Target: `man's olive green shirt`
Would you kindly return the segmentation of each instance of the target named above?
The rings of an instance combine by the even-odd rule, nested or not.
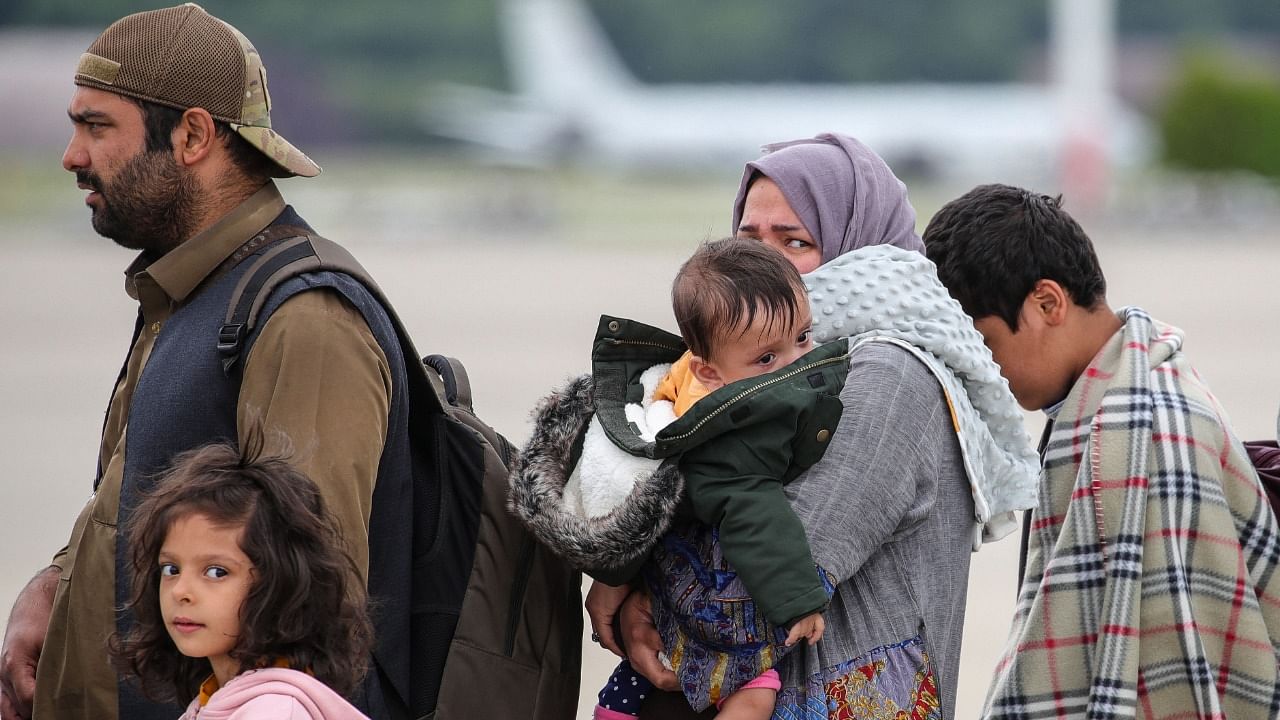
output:
[[[107,657],[106,642],[116,626],[114,607],[116,526],[131,401],[151,351],[167,320],[216,275],[250,249],[243,246],[286,208],[273,182],[268,184],[212,226],[155,261],[139,256],[126,270],[125,291],[139,302],[143,325],[112,396],[101,441],[100,482],[74,524],[68,545],[55,555],[52,564],[61,570],[46,641],[38,666],[35,711],[37,718],[91,718],[109,720],[117,717],[117,678]],[[282,304],[264,325],[244,364],[236,418],[241,444],[252,421],[266,428],[268,448],[280,446],[281,433],[291,442],[295,464],[319,485],[329,509],[337,518],[354,560],[367,577],[369,516],[373,490],[387,428],[392,389],[388,362],[360,313],[336,293],[324,289],[299,293]]]

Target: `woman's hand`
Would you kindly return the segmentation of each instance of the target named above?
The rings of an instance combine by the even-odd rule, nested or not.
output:
[[[614,623],[621,607],[631,592],[630,585],[612,586],[593,580],[585,600],[584,605],[590,620],[593,640],[609,651],[620,657],[626,657],[614,630]]]
[[[619,626],[628,659],[633,669],[641,673],[659,689],[667,691],[679,690],[679,683],[674,673],[661,662],[658,655],[663,649],[661,639],[653,621],[650,598],[646,592],[638,591],[631,594],[624,603],[619,614]]]

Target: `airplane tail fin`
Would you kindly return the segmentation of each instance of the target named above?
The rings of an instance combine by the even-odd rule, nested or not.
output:
[[[601,97],[625,91],[636,82],[616,53],[611,43],[583,0],[500,0],[500,26],[513,88],[516,92],[538,103],[556,107],[571,107],[584,103],[598,103]]]

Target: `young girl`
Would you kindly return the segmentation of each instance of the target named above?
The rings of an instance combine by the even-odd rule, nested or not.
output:
[[[366,615],[364,588],[316,486],[283,458],[263,456],[260,434],[242,453],[228,444],[212,444],[185,454],[142,500],[126,530],[129,535],[133,627],[122,637],[112,637],[113,652],[126,669],[139,678],[147,695],[188,704],[182,719],[319,718],[367,718],[339,694],[352,691],[364,674],[373,634]]]

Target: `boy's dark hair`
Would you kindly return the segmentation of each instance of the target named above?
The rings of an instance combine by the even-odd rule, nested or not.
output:
[[[681,267],[673,283],[672,292],[673,311],[684,342],[695,355],[708,360],[714,355],[715,347],[735,330],[745,332],[755,320],[757,313],[763,313],[769,328],[778,322],[794,323],[802,301],[806,302],[805,288],[798,271],[782,254],[757,240],[741,238],[727,238],[703,243]]]
[[[1039,280],[1048,279],[1061,284],[1076,305],[1091,309],[1105,298],[1106,282],[1091,241],[1078,223],[1061,207],[1061,199],[1004,184],[981,185],[943,206],[932,218],[923,234],[927,257],[937,265],[939,278],[970,316],[980,318],[996,315],[1016,333],[1020,308]]]
[[[229,152],[233,163],[248,180],[262,182],[278,174],[278,167],[267,156],[241,137],[228,123],[215,120],[216,136],[223,141]],[[171,135],[186,111],[122,95],[123,98],[137,105],[142,110],[145,138],[145,148],[147,152],[172,151]]]
[[[159,604],[160,570],[157,558],[172,524],[179,518],[201,513],[216,525],[243,525],[239,546],[253,564],[255,576],[240,611],[241,633],[230,655],[245,669],[272,666],[282,658],[294,669],[306,671],[341,694],[351,693],[365,674],[374,636],[367,616],[365,588],[354,562],[344,549],[336,522],[326,509],[318,487],[281,456],[266,456],[261,430],[253,430],[243,452],[226,443],[211,444],[180,455],[171,468],[143,498],[125,528],[129,546],[130,596],[128,607],[134,613],[134,625],[124,637],[112,636],[110,646],[115,658],[140,679],[147,696],[188,704],[211,671],[208,660],[183,656],[169,637]]]

